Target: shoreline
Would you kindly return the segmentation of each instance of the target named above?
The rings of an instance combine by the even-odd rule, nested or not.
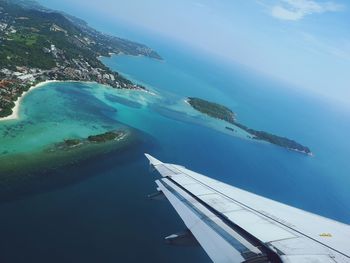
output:
[[[103,84],[98,83],[93,81],[87,81],[67,80],[47,80],[39,83],[33,86],[32,86],[26,91],[21,94],[15,102],[14,100],[15,105],[12,109],[12,114],[8,116],[0,118],[0,122],[4,121],[15,120],[19,119],[19,111],[21,103],[24,97],[29,93],[38,88],[40,88],[48,84],[53,83],[59,83],[68,82],[66,83],[72,82],[90,84],[96,83],[107,87],[111,87],[111,86]],[[135,90],[144,92],[153,95],[157,95],[152,92],[146,89],[147,90],[139,89],[135,89]]]
[[[22,95],[18,97],[16,101],[14,101],[15,105],[12,109],[12,114],[8,116],[0,118],[0,123],[1,121],[14,120],[19,119],[19,113],[20,105],[23,99],[27,94],[36,89],[44,86],[47,84],[55,82],[59,82],[55,80],[47,80],[30,87],[29,89],[21,94]]]

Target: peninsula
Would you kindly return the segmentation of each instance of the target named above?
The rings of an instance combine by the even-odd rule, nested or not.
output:
[[[48,9],[34,1],[8,0],[0,0],[0,118],[11,115],[17,99],[26,91],[40,82],[51,80],[91,81],[121,89],[146,89],[142,86],[135,84],[107,67],[98,58],[102,56],[109,56],[113,54],[127,54],[137,56],[141,55],[157,59],[162,59],[155,51],[143,45],[119,38],[107,35],[92,28],[84,21],[68,14]]]
[[[258,131],[247,127],[236,120],[236,115],[233,111],[226,107],[222,105],[204,100],[199,98],[189,97],[186,101],[196,110],[213,118],[223,120],[238,127],[246,132],[251,135],[253,139],[261,140],[295,151],[311,155],[311,150],[307,147],[300,144],[293,140],[283,137],[279,136],[263,131]],[[226,129],[233,132],[235,130],[230,127],[226,127]]]

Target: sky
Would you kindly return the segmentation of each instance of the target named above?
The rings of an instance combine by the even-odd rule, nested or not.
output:
[[[122,23],[166,37],[198,49],[226,60],[241,64],[268,75],[287,82],[298,88],[321,95],[337,102],[350,105],[350,1],[346,0],[199,0],[65,0],[38,0],[44,5],[52,8],[64,10],[87,20],[97,20],[111,24]]]

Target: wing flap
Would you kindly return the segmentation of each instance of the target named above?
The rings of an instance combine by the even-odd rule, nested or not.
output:
[[[168,199],[180,216],[189,230],[190,230],[207,253],[211,259],[215,262],[242,262],[245,260],[241,254],[238,247],[237,250],[219,234],[204,221],[205,214],[198,213],[189,205],[182,201],[185,197],[187,201],[192,204],[197,203],[194,199],[188,196],[186,196],[184,192],[177,188],[169,182],[165,182],[157,181],[158,186]],[[171,185],[177,194],[171,191],[166,185]]]
[[[262,217],[244,209],[241,210],[225,213],[224,214],[233,222],[249,232],[260,240],[265,243],[273,241],[294,238],[298,237],[291,232],[278,226]]]
[[[178,172],[181,172],[194,180],[198,183],[206,186],[217,193],[222,195],[231,200],[236,202],[248,210],[260,215],[280,226],[285,229],[289,229],[300,235],[311,239],[341,254],[350,259],[350,246],[348,246],[348,240],[350,240],[350,226],[321,216],[271,200],[223,183],[194,172],[183,167],[177,166]]]

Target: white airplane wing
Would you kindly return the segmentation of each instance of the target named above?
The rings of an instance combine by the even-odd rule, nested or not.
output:
[[[156,181],[159,191],[163,193],[173,206],[195,238],[214,262],[280,262],[297,263],[350,262],[350,226],[339,222],[316,215],[248,192],[194,172],[178,165],[163,163],[146,153],[152,167],[156,169],[163,177]]]

